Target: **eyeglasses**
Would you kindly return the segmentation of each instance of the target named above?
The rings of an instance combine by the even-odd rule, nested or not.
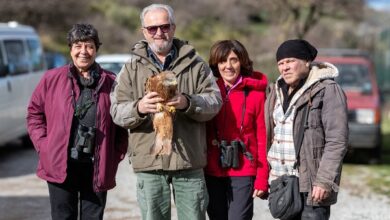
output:
[[[164,33],[166,33],[170,31],[171,25],[172,24],[162,24],[164,25],[160,25],[152,26],[144,27],[148,32],[149,34],[154,35],[157,33],[158,29],[159,29]]]

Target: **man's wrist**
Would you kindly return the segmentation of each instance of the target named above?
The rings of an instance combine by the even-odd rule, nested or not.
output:
[[[186,98],[187,102],[187,106],[180,111],[184,111],[183,112],[187,111],[190,106],[191,102],[191,97],[188,95],[184,93],[181,94]]]
[[[140,101],[139,100],[136,106],[136,108],[138,115],[142,118],[146,116],[146,114],[145,113],[141,113],[139,109],[139,105]]]

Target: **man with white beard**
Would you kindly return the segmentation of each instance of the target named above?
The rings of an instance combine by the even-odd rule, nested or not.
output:
[[[142,29],[145,39],[135,44],[131,52],[132,57],[122,68],[116,79],[116,83],[110,95],[112,104],[110,112],[114,122],[130,131],[129,144],[130,159],[134,170],[137,176],[137,197],[143,219],[171,219],[171,188],[174,193],[178,219],[205,219],[205,214],[208,203],[208,196],[204,178],[203,169],[206,164],[206,134],[205,123],[217,114],[222,104],[220,92],[209,67],[203,59],[198,56],[194,48],[186,42],[173,37],[176,29],[173,11],[170,6],[161,4],[153,4],[143,9],[141,16]],[[163,100],[166,105],[176,108],[175,118],[173,122],[172,152],[168,154],[153,154],[151,151],[155,143],[156,133],[153,128],[152,114],[159,112],[158,106]],[[155,92],[145,93],[145,85],[147,78],[164,71],[171,71],[175,73],[178,90],[176,95],[168,100],[164,100]]]

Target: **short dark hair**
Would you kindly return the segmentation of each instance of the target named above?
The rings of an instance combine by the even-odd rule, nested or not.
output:
[[[218,68],[218,63],[228,60],[226,59],[232,50],[237,56],[240,62],[241,67],[240,71],[242,75],[251,75],[253,71],[253,63],[249,56],[247,51],[245,47],[237,40],[224,40],[216,42],[210,49],[209,65],[213,72],[214,76],[221,77]]]
[[[68,46],[70,47],[75,43],[80,41],[85,42],[83,41],[93,40],[95,44],[97,51],[99,48],[101,44],[102,46],[102,43],[100,42],[97,30],[90,24],[75,24],[68,33],[67,36]]]

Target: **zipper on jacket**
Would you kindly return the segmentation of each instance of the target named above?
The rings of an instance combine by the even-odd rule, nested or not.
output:
[[[94,191],[98,191],[98,180],[99,168],[100,154],[99,155],[100,145],[97,144],[97,135],[95,135],[95,146],[94,155],[92,159],[93,165],[93,174],[94,172],[93,179],[93,188],[96,190]],[[98,128],[98,123],[100,120],[100,114],[98,104],[99,95],[96,89],[94,96],[96,96],[96,113],[95,128]],[[99,90],[101,86],[102,85],[100,85]]]
[[[94,155],[92,159],[93,165],[93,174],[94,172],[93,179],[93,189],[94,187],[95,191],[98,191],[98,182],[99,168],[100,156],[99,152],[100,148],[100,145],[96,144],[98,143],[97,139],[97,135],[95,135],[95,146]],[[104,81],[107,79],[101,75],[100,78],[99,83],[93,93],[93,98],[95,99],[96,103],[96,112],[95,127],[97,130],[100,119],[100,114],[98,102],[99,98],[99,92],[104,83]],[[101,69],[102,73],[104,72]]]

